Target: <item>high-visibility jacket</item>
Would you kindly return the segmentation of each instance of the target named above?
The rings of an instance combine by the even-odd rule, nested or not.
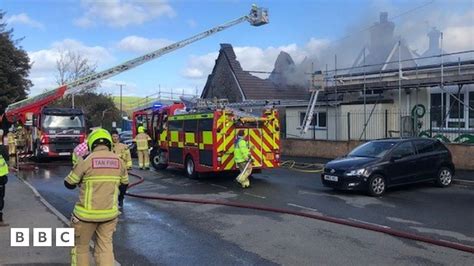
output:
[[[132,167],[132,160],[131,156],[130,151],[127,145],[122,143],[113,143],[112,150],[113,152],[121,158],[125,165],[126,165],[127,169],[131,169]]]
[[[1,154],[0,155],[0,177],[2,176],[6,176],[9,172],[8,166],[5,160]]]
[[[249,160],[250,151],[248,147],[247,143],[244,139],[239,137],[235,143],[234,152],[234,159],[236,163],[239,163],[244,162]]]
[[[151,141],[151,139],[149,135],[145,133],[139,133],[139,135],[138,133],[134,139],[134,143],[135,141],[137,145],[137,150],[141,151],[142,150],[149,150],[148,141]]]
[[[76,166],[64,180],[71,185],[80,185],[80,191],[79,200],[75,205],[73,213],[80,220],[92,222],[99,222],[108,221],[115,218],[119,215],[118,205],[118,201],[119,184],[128,185],[128,174],[125,166],[121,159],[115,154],[108,150],[106,146],[100,145],[85,159],[79,162]]]

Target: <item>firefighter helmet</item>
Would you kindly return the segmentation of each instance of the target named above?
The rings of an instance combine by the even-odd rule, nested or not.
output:
[[[138,133],[144,133],[145,132],[145,128],[143,126],[139,126],[138,129]]]
[[[87,140],[89,149],[91,152],[98,145],[104,145],[111,149],[112,138],[110,134],[107,130],[100,128],[95,130],[94,130],[89,136]]]

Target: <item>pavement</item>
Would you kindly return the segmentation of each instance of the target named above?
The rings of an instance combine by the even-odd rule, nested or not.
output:
[[[5,227],[0,227],[0,265],[70,265],[70,247],[54,247],[55,228],[64,228],[69,226],[48,207],[48,203],[40,197],[25,183],[12,174],[10,174],[8,183],[6,186],[4,214],[4,221],[10,225]],[[10,228],[29,228],[30,234],[30,247],[10,247]],[[33,247],[33,228],[52,228],[53,236],[52,247]]]
[[[453,183],[456,184],[467,185],[474,186],[474,170],[466,170],[456,169],[455,176],[454,180],[453,178]],[[307,163],[324,164],[332,160],[332,159],[313,157],[304,157],[286,156],[282,156],[282,161],[291,160],[298,162]]]

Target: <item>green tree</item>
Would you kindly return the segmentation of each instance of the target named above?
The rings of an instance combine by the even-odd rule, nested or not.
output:
[[[26,98],[29,89],[32,85],[31,81],[26,77],[28,77],[31,66],[29,58],[27,54],[18,43],[23,39],[13,39],[13,29],[7,29],[7,25],[4,21],[4,17],[6,13],[0,10],[0,114],[3,114],[7,106],[12,103]]]

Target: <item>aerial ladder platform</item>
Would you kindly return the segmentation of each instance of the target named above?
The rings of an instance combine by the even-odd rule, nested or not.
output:
[[[82,89],[114,76],[160,57],[166,54],[186,46],[197,41],[241,23],[247,21],[253,26],[260,26],[269,23],[268,10],[263,8],[252,5],[250,13],[226,23],[220,25],[198,34],[146,54],[105,70],[78,79],[67,84],[62,85],[57,88],[30,98],[11,104],[6,109],[5,114],[8,120],[12,122],[19,119],[24,121],[26,113],[32,112],[36,112],[45,106],[63,97],[66,92],[78,91]]]

